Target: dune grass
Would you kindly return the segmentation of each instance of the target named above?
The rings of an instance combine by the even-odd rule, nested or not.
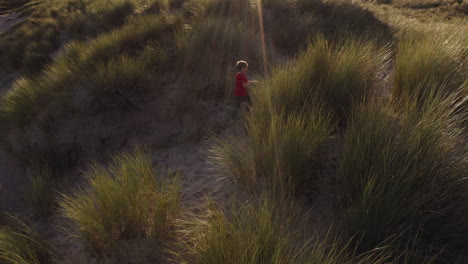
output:
[[[461,139],[460,118],[452,113],[454,111],[452,101],[439,95],[437,99],[426,103],[423,109],[409,107],[397,115],[393,113],[390,107],[371,103],[355,113],[352,122],[345,135],[345,149],[339,170],[339,179],[343,186],[342,193],[345,198],[342,205],[345,213],[344,224],[350,233],[360,238],[360,246],[365,250],[375,246],[394,236],[397,249],[416,233],[420,233],[420,237],[416,245],[437,250],[445,249],[444,257],[458,251],[465,252],[466,236],[468,229],[468,218],[462,214],[468,209],[466,199],[468,192],[468,184],[466,177],[468,163],[460,145]]]
[[[66,47],[65,51],[36,78],[24,78],[17,81],[9,92],[2,97],[1,106],[1,115],[5,122],[9,122],[11,126],[16,125],[23,126],[36,117],[37,113],[44,113],[49,107],[61,110],[49,114],[57,117],[66,113],[71,110],[82,111],[84,107],[87,111],[95,109],[124,108],[129,102],[124,100],[135,100],[134,96],[143,96],[150,76],[146,73],[155,68],[151,65],[164,63],[166,61],[148,61],[149,58],[163,58],[162,56],[150,57],[152,51],[144,48],[155,45],[151,41],[160,41],[159,46],[162,50],[166,39],[170,37],[171,31],[175,31],[180,21],[171,16],[144,16],[136,19],[120,29],[103,35],[89,43],[73,43]],[[84,100],[74,100],[78,89],[86,89],[80,93],[91,94],[89,100],[92,105],[80,105]],[[154,53],[160,54],[161,50]],[[109,100],[106,105],[105,100]],[[161,39],[162,34],[165,38]],[[49,100],[53,97],[54,101]]]
[[[183,5],[187,15],[200,18],[204,17],[205,18],[229,18],[246,24],[255,23],[257,18],[255,9],[253,9],[255,3],[248,0],[231,1],[227,0],[186,0]]]
[[[261,195],[259,199],[240,204],[230,205],[230,209],[222,210],[211,205],[208,217],[201,219],[190,219],[183,223],[179,229],[178,233],[181,240],[178,245],[180,250],[176,254],[180,263],[197,263],[216,264],[220,263],[233,264],[255,264],[259,263],[280,264],[286,263],[297,264],[369,264],[392,263],[412,264],[414,259],[410,252],[402,253],[394,252],[386,245],[361,254],[356,251],[350,243],[343,243],[338,237],[334,238],[330,233],[321,233],[308,223],[309,215],[298,206],[289,202],[285,203],[268,195]],[[433,263],[433,257],[428,256],[420,258],[425,264]]]
[[[2,263],[25,264],[44,264],[49,263],[52,259],[52,251],[50,247],[46,242],[42,241],[36,233],[32,231],[30,227],[17,218],[8,215],[8,221],[13,223],[10,225],[0,225],[0,260]]]
[[[190,221],[179,229],[182,262],[213,263],[413,263],[464,262],[468,233],[466,172],[468,164],[462,130],[466,123],[467,59],[466,45],[454,37],[441,41],[412,33],[402,36],[396,51],[392,104],[372,101],[376,94],[376,78],[389,57],[387,48],[380,48],[379,37],[386,41],[390,30],[367,10],[341,1],[294,0],[290,1],[265,0],[265,20],[268,37],[283,54],[298,54],[297,58],[272,71],[251,89],[253,106],[242,114],[243,129],[219,140],[212,150],[211,162],[249,191],[273,190],[276,199],[261,197],[260,202],[234,206],[230,211],[212,208],[207,219]],[[7,132],[19,134],[14,128],[24,128],[26,141],[33,125],[58,124],[71,113],[84,116],[98,113],[138,109],[150,91],[160,91],[165,72],[188,75],[204,82],[204,87],[189,84],[180,101],[218,98],[222,92],[231,95],[233,64],[237,59],[246,59],[253,68],[260,69],[256,6],[249,1],[209,0],[111,1],[69,0],[54,8],[39,3],[23,10],[31,18],[4,36],[2,59],[14,69],[35,65],[42,66],[58,46],[54,44],[76,39],[67,45],[39,75],[19,79],[2,98],[0,104],[0,122]],[[61,213],[70,223],[67,232],[80,238],[89,250],[99,258],[113,253],[119,242],[141,238],[165,242],[176,224],[181,187],[177,175],[161,176],[153,170],[149,155],[137,147],[133,152],[117,154],[109,166],[95,165],[84,173],[88,182],[74,194],[64,195],[60,201]],[[345,240],[309,231],[308,214],[283,201],[318,183],[317,169],[329,159],[323,147],[332,135],[339,136],[344,131],[344,154],[339,162],[339,194],[341,198],[338,215],[342,218]],[[24,159],[34,165],[36,160],[45,159],[45,166],[35,172],[31,179],[30,200],[37,216],[47,216],[55,201],[54,174],[60,171],[68,152],[56,151],[54,142],[46,140],[46,148],[25,142]],[[11,246],[10,253],[21,248],[29,252],[23,263],[44,263],[35,252],[45,252],[40,244],[7,227],[0,227],[0,240]],[[107,31],[94,39],[83,41],[83,37],[94,36]],[[173,7],[182,7],[172,14],[168,10]]]
[[[26,200],[30,205],[35,216],[42,218],[49,216],[51,210],[55,204],[55,200],[57,196],[57,192],[56,188],[58,187],[57,179],[52,176],[52,172],[50,170],[47,166],[35,166],[32,170],[29,180],[28,185],[25,192]]]
[[[152,165],[151,157],[143,151],[140,147],[136,147],[132,152],[117,154],[109,168],[97,164],[84,173],[88,183],[73,195],[64,194],[60,202],[62,215],[71,222],[70,233],[78,235],[84,243],[95,255],[100,256],[108,254],[117,241],[138,238],[149,238],[163,241],[173,225],[179,209],[179,197],[181,189],[177,172],[162,176],[155,172]]]
[[[324,104],[326,112],[330,112],[333,116],[335,121],[345,122],[347,113],[351,111],[353,105],[360,103],[375,93],[373,82],[386,56],[386,52],[379,49],[370,42],[356,40],[352,38],[343,40],[338,43],[330,42],[319,36],[311,42],[307,49],[298,55],[297,59],[291,62],[282,69],[272,73],[272,77],[260,84],[268,89],[260,87],[253,91],[254,112],[266,112],[272,109],[276,112],[292,113],[309,106]]]
[[[434,92],[433,89],[428,89],[428,86],[433,87],[445,88],[442,94],[448,94],[460,92],[460,88],[468,78],[466,65],[468,53],[468,49],[456,36],[440,37],[433,38],[430,34],[408,32],[403,36],[398,45],[395,61],[395,75],[394,84],[392,92],[394,101],[405,103],[415,101],[420,104],[424,104],[424,100],[430,100],[430,94]],[[468,95],[468,90],[465,88],[464,94]],[[437,95],[440,91],[435,91]]]
[[[278,187],[282,193],[288,193],[315,177],[313,171],[316,166],[321,148],[331,133],[335,123],[345,124],[347,115],[355,105],[359,105],[374,92],[372,83],[383,57],[382,52],[369,43],[351,40],[336,44],[330,43],[323,38],[318,37],[297,59],[285,66],[273,71],[271,75],[254,87],[251,92],[253,104],[250,113],[246,114],[245,129],[240,136],[221,139],[217,147],[213,148],[213,161],[220,168],[242,183],[244,187],[255,189],[258,184],[267,183]]]
[[[207,220],[194,221],[187,224],[188,228],[181,231],[183,236],[190,240],[184,245],[189,253],[187,258],[199,263],[303,263],[308,249],[300,245],[294,245],[303,239],[300,228],[295,232],[294,227],[302,227],[304,222],[294,226],[294,216],[287,214],[280,214],[274,203],[265,198],[257,205],[242,205],[234,208],[225,214],[222,210],[212,207]]]
[[[131,0],[113,0],[109,1],[105,0],[94,1],[86,0],[66,0],[62,1],[52,0],[32,1],[22,7],[21,15],[27,19],[1,37],[1,51],[0,56],[3,63],[2,67],[4,70],[11,71],[24,69],[28,72],[37,72],[41,70],[42,66],[50,60],[52,53],[60,47],[64,41],[71,39],[82,39],[93,36],[111,29],[124,23],[126,18],[135,8],[135,1]]]
[[[433,8],[441,6],[450,5],[454,4],[458,2],[462,2],[464,1],[450,0],[411,0],[413,1],[407,0],[392,0],[387,2],[392,3],[390,4],[394,5],[402,7],[418,9]]]
[[[388,26],[375,17],[373,13],[355,4],[345,1],[300,0],[285,1],[271,0],[262,1],[267,9],[273,14],[271,18],[266,18],[266,27],[276,48],[284,54],[295,55],[307,46],[308,40],[318,35],[323,35],[327,40],[339,41],[350,36],[355,36],[381,44],[385,44],[392,39],[392,34]]]
[[[251,118],[247,120],[246,131],[240,135],[219,139],[218,144],[212,150],[212,161],[224,172],[240,183],[247,189],[254,191],[260,189],[272,187],[284,195],[290,195],[296,187],[313,179],[313,174],[310,170],[315,168],[320,148],[330,133],[330,120],[326,113],[319,108],[314,111],[288,115],[284,114],[273,115],[260,124],[258,119]]]

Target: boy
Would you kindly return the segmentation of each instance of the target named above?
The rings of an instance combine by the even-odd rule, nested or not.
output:
[[[246,88],[246,86],[250,83],[246,75],[246,74],[248,70],[248,65],[246,61],[241,60],[236,63],[236,67],[239,72],[236,75],[236,84],[235,91],[234,96],[235,94],[236,108],[236,112],[238,111],[237,110],[243,102],[250,104],[250,97]]]

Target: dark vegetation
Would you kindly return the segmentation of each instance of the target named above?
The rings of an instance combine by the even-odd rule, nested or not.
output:
[[[154,261],[176,263],[467,263],[468,225],[467,138],[468,54],[465,24],[445,22],[433,31],[380,20],[369,7],[402,9],[437,8],[428,2],[385,1],[384,5],[312,0],[264,0],[262,18],[255,3],[228,0],[140,1],[37,0],[30,1],[0,2],[0,12],[17,12],[24,20],[0,36],[1,59],[4,73],[16,72],[20,77],[6,87],[0,99],[0,127],[3,155],[12,155],[25,169],[25,199],[32,212],[19,216],[40,221],[59,221],[71,243],[83,245],[85,258],[93,258],[100,262],[136,262],[151,255]],[[153,167],[152,151],[189,142],[197,142],[205,135],[225,130],[210,150],[209,158],[218,175],[236,182],[240,196],[227,203],[212,202],[203,213],[190,214],[180,201],[182,185],[180,173]],[[2,216],[0,230],[0,258],[7,263],[50,263],[64,257],[60,250],[55,250],[18,217]],[[249,62],[259,80],[252,90],[252,108],[240,113],[236,128],[227,127],[235,60],[243,58]],[[325,188],[334,197],[329,201],[332,218],[326,227],[315,224],[310,207]],[[260,17],[265,23],[266,58],[262,57]]]
[[[26,18],[25,20],[6,33],[1,36],[0,56],[2,63],[2,70],[8,72],[19,70],[24,70],[31,73],[36,73],[40,71],[45,63],[50,62],[54,52],[65,42],[75,39],[85,39],[89,38],[123,24],[128,16],[133,12],[135,5],[133,1],[91,1],[87,0],[77,1],[67,0],[63,1],[47,0],[36,0],[29,1],[20,7],[16,11]]]
[[[326,37],[326,39],[340,42],[343,38],[356,36],[362,38],[384,44],[388,43],[392,37],[389,26],[377,19],[372,12],[363,9],[346,1],[335,1],[325,2],[318,0],[296,0],[292,1],[266,0],[264,6],[272,8],[265,14],[271,17],[271,24],[267,24],[267,30],[270,31],[271,37],[276,46],[283,52],[287,54],[294,54],[301,49],[305,47],[309,38],[320,34]]]

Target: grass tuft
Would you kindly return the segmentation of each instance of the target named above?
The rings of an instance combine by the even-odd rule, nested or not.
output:
[[[390,237],[396,237],[393,243],[400,248],[417,233],[421,233],[416,245],[453,254],[464,251],[468,229],[468,218],[462,214],[468,209],[466,200],[468,193],[468,183],[466,177],[468,162],[460,147],[461,133],[460,125],[462,121],[457,115],[453,115],[453,102],[444,97],[440,96],[435,100],[427,103],[423,109],[405,109],[398,113],[392,112],[390,107],[371,103],[356,112],[345,136],[345,151],[340,162],[339,178],[343,188],[345,218],[344,222],[349,232],[361,238],[360,245],[364,250],[376,247]]]
[[[379,49],[371,42],[360,41],[352,38],[343,40],[338,43],[332,43],[319,36],[293,61],[283,68],[273,72],[272,76],[260,85],[266,88],[260,87],[253,92],[254,105],[262,111],[269,111],[270,107],[276,112],[295,112],[311,105],[319,105],[324,102],[325,109],[331,113],[338,122],[345,122],[347,115],[355,104],[361,103],[375,92],[373,85],[380,66],[385,60],[387,53]]]
[[[37,234],[31,230],[31,228],[15,217],[9,216],[9,221],[14,223],[14,226],[10,226],[4,225],[0,226],[0,260],[5,263],[24,264],[44,264],[49,263],[52,259],[52,252],[50,246],[39,238]]]
[[[97,256],[107,255],[116,241],[141,237],[159,239],[163,241],[172,226],[179,209],[179,197],[181,188],[177,174],[170,173],[163,178],[154,171],[151,159],[140,147],[136,147],[133,152],[117,154],[109,168],[95,165],[85,173],[88,183],[73,195],[64,194],[60,202],[62,214],[72,223],[72,233],[76,231],[87,247],[91,249]]]
[[[466,74],[468,70],[466,66],[468,53],[468,49],[454,36],[450,36],[446,38],[434,38],[428,34],[407,33],[402,38],[399,44],[395,61],[395,75],[393,91],[393,101],[405,103],[415,101],[419,104],[424,104],[424,100],[431,100],[431,95],[440,94],[449,94],[459,92],[460,88],[467,79]],[[438,92],[428,88],[445,88]],[[468,89],[464,89],[465,97],[468,93]]]
[[[50,215],[51,210],[55,204],[57,193],[57,179],[53,177],[52,173],[47,166],[37,166],[32,168],[32,172],[29,180],[28,187],[26,191],[26,198],[32,209],[35,216],[42,218]]]
[[[267,263],[278,264],[282,263],[301,264],[347,264],[412,263],[405,260],[409,257],[404,254],[395,257],[396,262],[390,262],[392,254],[383,247],[358,255],[349,244],[340,243],[338,239],[333,239],[330,234],[321,234],[307,229],[308,214],[304,212],[295,205],[282,203],[275,199],[268,198],[268,195],[262,195],[258,202],[249,202],[238,205],[233,205],[230,209],[223,211],[212,206],[206,219],[190,220],[183,225],[179,234],[183,241],[179,243],[186,255],[177,255],[182,259],[180,263],[187,263],[192,260],[198,263],[214,264],[221,263],[231,264],[238,263]],[[432,263],[430,260],[423,263]]]

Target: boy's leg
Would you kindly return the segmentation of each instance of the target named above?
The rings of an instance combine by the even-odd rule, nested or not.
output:
[[[242,98],[238,96],[236,96],[235,95],[234,100],[231,112],[231,118],[235,119],[237,115],[237,114],[242,102]]]
[[[251,99],[249,95],[246,95],[244,100],[248,105],[250,108],[252,106]]]
[[[239,107],[240,108],[247,110],[245,111],[250,111],[251,105],[250,95],[249,97],[248,95],[243,97],[242,98],[241,103]]]

